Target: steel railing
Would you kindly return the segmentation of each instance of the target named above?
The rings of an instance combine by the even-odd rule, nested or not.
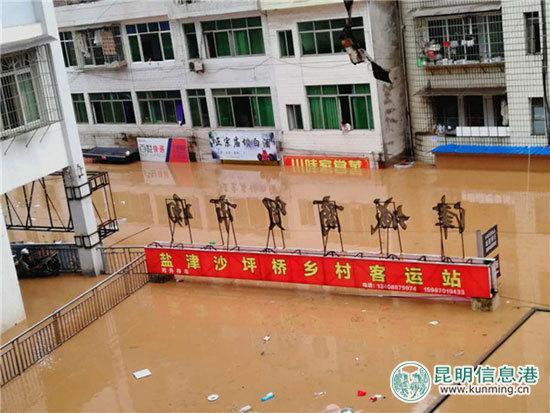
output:
[[[133,251],[129,248],[119,248],[124,251],[103,252],[111,266],[115,266],[124,257],[134,257],[110,276],[66,304],[5,344],[0,349],[0,387],[22,373],[118,304],[149,281],[146,269],[144,253],[137,255],[137,251]]]
[[[41,258],[57,253],[58,258],[60,265],[60,271],[63,272],[75,273],[81,271],[80,262],[76,245],[67,243],[32,244],[30,243],[13,243],[11,247],[12,254],[18,255],[23,248],[26,248],[30,253],[32,258]]]
[[[115,272],[121,268],[128,263],[143,255],[144,251],[143,247],[138,247],[133,246],[129,247],[115,247],[101,248],[104,269],[103,272],[107,274],[111,274]]]

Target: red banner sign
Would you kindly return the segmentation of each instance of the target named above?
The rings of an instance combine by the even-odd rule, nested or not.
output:
[[[369,169],[369,160],[364,158],[342,157],[332,157],[310,156],[284,156],[283,158],[283,162],[285,166],[294,166],[312,168],[344,169]]]
[[[174,137],[170,139],[169,152],[167,162],[180,163],[189,163],[189,159],[188,142],[186,138]]]
[[[208,250],[197,248],[173,248],[147,247],[145,251],[148,274],[166,274],[213,277],[334,286],[453,296],[469,298],[488,298],[492,297],[490,265],[482,264],[458,264],[442,262],[431,262],[411,260],[399,260],[312,255],[216,250]]]

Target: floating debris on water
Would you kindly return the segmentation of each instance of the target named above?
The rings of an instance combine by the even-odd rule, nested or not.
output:
[[[271,336],[269,335],[267,335],[263,337],[263,341],[266,342],[268,342],[271,338]]]
[[[244,406],[239,409],[239,413],[246,413],[252,410],[252,406],[251,405],[248,405]]]
[[[136,371],[132,373],[135,378],[138,379],[139,379],[150,376],[152,374],[150,370],[148,369],[141,369],[143,370]]]
[[[207,399],[210,403],[211,402],[215,401],[219,399],[219,395],[217,394],[211,394],[207,396]]]
[[[440,322],[437,320],[433,320],[429,322],[430,325],[434,325],[434,326],[439,324]]]
[[[367,395],[367,392],[363,390],[358,390],[357,392],[357,396],[359,397],[363,397]]]
[[[275,396],[273,392],[270,392],[268,393],[260,399],[263,402],[273,399]]]
[[[316,398],[321,397],[327,394],[326,391],[317,391],[319,392],[315,392],[314,395]]]
[[[372,396],[371,395],[370,400],[371,402],[375,402],[379,400],[385,399],[385,396],[381,394],[376,394]]]

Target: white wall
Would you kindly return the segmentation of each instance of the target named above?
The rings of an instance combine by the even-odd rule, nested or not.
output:
[[[60,123],[56,123],[48,126],[18,136],[12,139],[0,142],[0,148],[2,155],[0,159],[2,175],[0,185],[0,193],[5,193],[49,174],[62,169],[68,165],[68,160]]]
[[[19,285],[12,258],[10,244],[4,220],[4,215],[0,206],[0,267],[2,270],[0,276],[1,319],[0,334],[17,323],[25,319],[25,311],[20,290]]]
[[[89,124],[79,124],[81,140],[85,146],[108,146],[128,143],[120,139],[123,134],[134,136],[196,136],[201,160],[211,160],[207,136],[210,130],[217,128],[215,111],[210,88],[270,86],[274,111],[275,129],[279,131],[285,153],[309,153],[365,155],[384,151],[382,131],[383,124],[387,129],[388,121],[381,118],[379,106],[390,101],[397,102],[404,95],[402,83],[398,82],[392,90],[398,90],[397,99],[384,88],[377,87],[368,64],[353,66],[345,54],[313,56],[300,56],[297,22],[318,19],[344,18],[346,14],[343,4],[332,0],[324,0],[320,6],[288,8],[265,1],[267,10],[259,13],[257,2],[248,0],[232,2],[211,1],[179,6],[156,1],[153,9],[150,2],[142,0],[123,0],[107,10],[98,2],[76,7],[70,6],[55,8],[61,30],[74,30],[83,28],[93,20],[95,27],[103,22],[120,22],[128,67],[117,70],[96,69],[84,71],[68,68],[68,77],[72,93],[84,93],[87,101],[89,92],[129,91],[133,93],[137,125],[125,124],[93,124],[91,107],[88,103]],[[197,21],[261,15],[266,55],[242,57],[203,58],[206,71],[202,75],[188,71],[188,59],[182,24]],[[375,128],[371,130],[354,130],[344,136],[339,130],[311,130],[308,104],[305,89],[306,85],[347,84],[352,83],[370,83]],[[131,62],[128,42],[124,25],[130,23],[163,20],[170,19],[172,39],[175,57],[173,61],[145,63]],[[140,124],[139,113],[135,92],[149,90],[181,90],[186,121],[183,126]],[[191,88],[206,89],[210,115],[211,128],[192,128],[187,98],[184,90]],[[296,57],[280,59],[277,30],[292,30]],[[288,131],[286,104],[301,104],[305,131]],[[353,15],[363,17],[367,49],[373,56],[370,21],[365,1],[355,3]],[[395,155],[403,150],[405,137],[401,132],[388,134],[390,154]],[[149,16],[145,17],[149,7]]]

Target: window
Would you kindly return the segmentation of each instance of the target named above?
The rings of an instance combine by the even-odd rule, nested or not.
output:
[[[7,139],[58,121],[60,117],[57,95],[51,71],[49,49],[45,45],[20,52],[2,55],[0,62],[0,140]]]
[[[212,90],[214,97],[218,119],[219,126],[247,127],[274,126],[274,121],[272,105],[269,87],[261,87],[257,88],[248,88],[214,89]]]
[[[288,120],[289,130],[303,129],[303,125],[301,109],[301,105],[286,105],[287,113]]]
[[[213,58],[227,56],[235,56],[265,54],[264,48],[261,19],[260,17],[252,17],[250,18],[231,19],[223,20],[202,22],[202,29],[208,57]]]
[[[94,66],[111,64],[111,63],[124,61],[124,54],[122,44],[122,40],[119,26],[114,26],[97,29],[92,29],[73,32],[60,32],[60,38],[65,64],[66,67],[75,66]]]
[[[435,121],[436,125],[440,125],[454,129],[459,125],[459,121],[458,96],[437,96],[433,98],[432,103],[435,117]]]
[[[502,61],[504,57],[504,49],[502,23],[501,14],[492,14],[490,15],[475,15],[434,19],[428,19],[427,24],[428,32],[423,34],[424,41],[420,59],[426,63],[434,64],[438,61],[445,59],[449,62],[492,62]],[[418,27],[425,27],[421,23]]]
[[[543,98],[531,98],[531,122],[532,134],[545,134],[545,111],[543,102]]]
[[[183,114],[183,109],[181,99],[181,95],[179,91],[150,91],[148,92],[137,92],[137,96],[139,105],[142,123],[178,123],[181,125],[185,122]]]
[[[84,94],[80,93],[76,94],[71,94],[76,121],[78,123],[88,123],[88,117],[85,103]]]
[[[126,29],[130,46],[131,55],[134,62],[142,61],[144,62],[170,60],[174,59],[173,49],[170,31],[170,26],[168,21],[160,21],[162,22],[143,23],[131,25],[126,25]]]
[[[295,55],[294,50],[292,31],[288,30],[286,31],[279,31],[278,34],[279,43],[280,51],[280,57],[291,57]]]
[[[189,58],[199,58],[200,56],[196,32],[195,25],[194,23],[189,23],[183,25],[187,45],[188,55]]]
[[[82,36],[85,48],[82,52],[84,65],[91,65],[95,66],[102,65],[124,60],[124,55],[122,45],[121,35],[119,26],[114,26],[109,28],[88,30],[76,32],[75,37]]]
[[[483,96],[464,96],[464,108],[465,120],[466,126],[485,126],[484,106],[483,101]]]
[[[524,13],[525,26],[526,44],[526,54],[537,54],[541,52],[540,26],[539,19],[539,12],[531,12],[529,13]]]
[[[206,127],[210,126],[210,123],[208,111],[206,98],[204,89],[188,89],[187,92],[191,114],[192,122],[193,127]]]
[[[371,101],[370,88],[370,84],[356,84],[354,85],[339,85],[307,86],[306,89],[309,101],[312,129],[339,129],[342,121],[348,123],[355,129],[374,129],[374,120]]]
[[[336,19],[332,20],[328,20],[304,22],[297,23],[300,37],[301,50],[303,55],[318,54],[323,54],[338,53],[343,51],[340,40],[340,35],[347,19]],[[352,18],[352,33],[360,48],[365,48],[365,41],[363,25],[363,21],[361,17]]]
[[[76,56],[73,39],[72,32],[59,32],[60,40],[64,61],[66,67],[75,66],[77,65],[77,61]]]
[[[94,117],[94,122],[98,124],[109,123],[136,123],[132,99],[130,92],[116,92],[112,93],[92,93],[89,95]]]
[[[492,97],[494,124],[494,126],[502,127],[503,126],[508,126],[508,112],[507,95],[494,95]]]

